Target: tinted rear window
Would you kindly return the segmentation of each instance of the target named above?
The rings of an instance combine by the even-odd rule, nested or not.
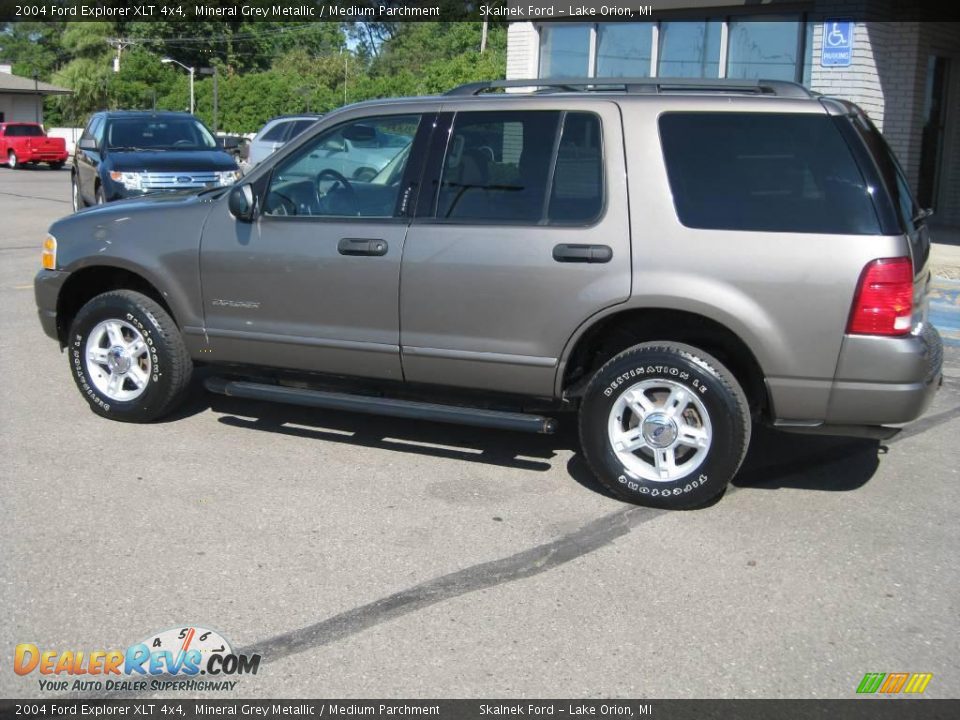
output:
[[[293,123],[291,131],[288,140],[291,140],[296,137],[317,122],[314,120],[298,120]]]
[[[4,134],[8,137],[43,137],[43,132],[39,126],[29,125],[8,125]]]
[[[289,121],[283,121],[278,123],[268,130],[259,140],[271,142],[282,141],[289,129],[291,122]]]
[[[821,114],[725,113],[666,113],[660,117],[660,131],[671,189],[679,219],[684,225],[695,228],[758,231],[845,234],[880,234],[878,218],[865,181],[847,145],[829,117]]]

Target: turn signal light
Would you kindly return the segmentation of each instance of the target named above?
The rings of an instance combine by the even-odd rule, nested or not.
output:
[[[854,299],[847,331],[852,334],[891,336],[906,335],[911,331],[913,307],[913,269],[911,260],[905,257],[876,259],[867,264],[861,275]]]
[[[43,269],[52,270],[56,269],[57,241],[52,235],[48,235],[43,242],[43,247],[41,257]]]

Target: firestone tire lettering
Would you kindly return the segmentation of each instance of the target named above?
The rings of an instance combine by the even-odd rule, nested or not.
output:
[[[722,493],[741,465],[749,443],[751,424],[747,399],[738,382],[719,360],[696,348],[676,342],[649,342],[627,349],[610,360],[596,372],[588,385],[581,405],[579,418],[581,443],[587,463],[604,486],[619,497],[635,503],[665,508],[678,509],[702,506]],[[611,445],[607,430],[608,416],[621,394],[639,382],[662,379],[681,384],[706,408],[714,433],[704,461],[689,474],[669,480],[659,481],[644,479],[625,467]]]
[[[163,307],[147,296],[130,290],[117,290],[96,296],[80,309],[73,321],[70,334],[70,359],[72,374],[79,390],[95,413],[111,419],[129,422],[150,422],[169,412],[180,402],[190,381],[193,366],[177,326]],[[83,355],[88,334],[101,321],[114,318],[122,320],[136,328],[142,336],[150,354],[152,371],[145,390],[140,396],[129,402],[114,401],[100,393],[88,377]]]

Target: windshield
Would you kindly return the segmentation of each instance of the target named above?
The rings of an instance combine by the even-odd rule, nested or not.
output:
[[[118,150],[207,150],[216,149],[217,145],[212,135],[198,120],[186,118],[125,118],[112,120],[108,126],[106,136],[106,144],[109,149]]]

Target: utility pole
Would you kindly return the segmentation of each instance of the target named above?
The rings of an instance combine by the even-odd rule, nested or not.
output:
[[[482,23],[482,33],[481,40],[480,53],[483,54],[485,50],[487,44],[488,32],[488,20],[484,19]]]
[[[133,44],[125,39],[117,38],[107,38],[106,42],[116,49],[116,55],[113,61],[113,70],[116,74],[120,72],[121,56],[122,50]]]
[[[39,92],[38,87],[38,73],[35,69],[32,74],[34,82],[36,99],[35,100],[35,121],[38,125],[40,122],[40,106],[42,101],[42,97]]]
[[[218,66],[214,63],[213,70],[213,130],[215,134],[218,130]]]

